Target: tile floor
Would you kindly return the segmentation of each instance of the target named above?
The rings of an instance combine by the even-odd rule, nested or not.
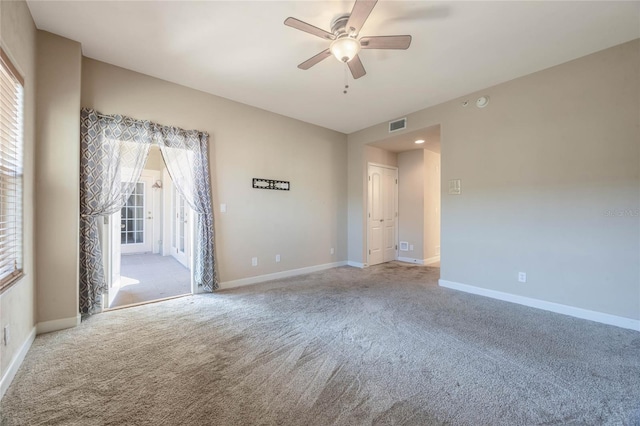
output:
[[[113,308],[191,293],[190,274],[189,270],[172,257],[149,253],[141,254],[121,255],[121,284],[118,293],[109,308]]]

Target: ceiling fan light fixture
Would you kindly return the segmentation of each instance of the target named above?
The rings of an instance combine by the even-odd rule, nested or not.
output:
[[[349,62],[359,53],[360,49],[360,44],[357,39],[346,36],[337,39],[333,41],[330,47],[330,52],[341,62]]]

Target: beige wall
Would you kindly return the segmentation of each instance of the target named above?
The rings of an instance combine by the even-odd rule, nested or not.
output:
[[[440,154],[435,153],[428,150],[422,150],[424,162],[424,227],[423,260],[433,259],[439,255],[440,239],[440,187],[441,183],[440,176]]]
[[[639,97],[640,41],[636,40],[409,115],[410,131],[437,124],[442,125],[442,189],[446,188],[449,179],[462,179],[462,195],[442,194],[442,219],[441,278],[446,280],[640,320],[640,271],[638,267],[640,223],[636,213],[640,207],[640,162]],[[363,260],[364,225],[362,168],[366,144],[388,137],[387,122],[349,135],[349,260],[356,262]],[[491,101],[487,108],[462,107],[460,102],[465,99],[473,101],[481,95],[490,95]],[[518,271],[527,272],[528,283],[517,282]],[[630,214],[615,215],[628,210]]]
[[[399,240],[406,241],[413,246],[413,250],[405,251],[399,251],[399,257],[414,259],[418,261],[431,260],[438,255],[438,249],[440,245],[440,221],[439,217],[440,205],[440,155],[423,149],[402,152],[397,154],[399,173]]]
[[[398,228],[399,241],[405,241],[414,246],[413,250],[397,252],[399,257],[421,260],[424,259],[423,239],[425,234],[425,185],[424,150],[412,150],[397,154],[398,164]]]
[[[346,190],[347,148],[345,135],[272,113],[90,59],[84,57],[82,79],[82,107],[91,107],[107,114],[116,113],[169,125],[209,132],[211,139],[210,157],[214,206],[217,256],[221,282],[346,260]],[[291,191],[287,192],[253,189],[250,184],[253,177],[286,180],[291,182]],[[250,259],[255,256],[259,258],[259,265],[252,268]],[[227,213],[220,213],[219,203],[227,204]],[[281,263],[275,263],[275,254],[281,254]],[[335,255],[330,254],[330,248],[335,248]]]
[[[27,341],[34,328],[36,322],[34,301],[35,293],[34,240],[34,171],[36,83],[36,29],[25,1],[15,2],[0,1],[0,43],[24,78],[25,82],[24,91],[24,198],[23,202],[24,238],[24,278],[0,295],[0,331],[7,325],[10,327],[10,342],[6,347],[0,342],[0,378],[4,377],[12,361],[17,356],[21,346]]]
[[[377,147],[368,146],[364,148],[367,162],[380,164],[394,167],[398,167],[398,158],[397,154]]]
[[[37,304],[38,322],[42,324],[51,321],[65,321],[63,326],[73,326],[78,313],[79,179],[81,48],[79,43],[42,31],[38,31],[38,69],[44,71],[38,73],[37,112],[37,132],[38,148],[36,160],[36,203],[38,208],[36,218],[37,249],[36,254],[38,275],[37,288]]]
[[[165,167],[164,161],[161,154],[160,149],[156,146],[152,146],[149,151],[148,157],[144,166],[144,169],[149,170],[162,171]]]

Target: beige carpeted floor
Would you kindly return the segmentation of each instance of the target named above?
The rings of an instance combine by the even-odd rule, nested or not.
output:
[[[159,254],[144,253],[124,255],[121,258],[121,286],[109,307],[114,308],[187,294],[191,294],[191,280],[190,271],[171,256],[163,256]]]
[[[193,296],[96,315],[77,328],[38,337],[0,405],[2,425],[356,425],[371,424],[434,425],[640,424],[640,333],[445,289],[436,285],[439,269],[392,263],[362,270],[346,267],[211,295]]]

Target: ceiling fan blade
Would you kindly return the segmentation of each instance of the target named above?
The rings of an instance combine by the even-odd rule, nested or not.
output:
[[[307,23],[292,17],[288,17],[284,22],[285,25],[314,35],[324,39],[332,40],[336,39],[334,35],[326,31]]]
[[[360,39],[361,49],[408,49],[411,43],[412,39],[411,35],[398,35],[394,36],[381,36],[363,37]]]
[[[299,68],[303,70],[306,70],[310,68],[320,62],[326,58],[331,56],[331,53],[329,49],[327,49],[298,65],[298,69]]]
[[[346,27],[346,31],[352,35],[357,35],[361,29],[378,0],[356,0],[348,21]]]
[[[356,55],[352,60],[347,63],[350,70],[354,79],[358,79],[366,74],[366,72],[362,63],[358,55]]]

